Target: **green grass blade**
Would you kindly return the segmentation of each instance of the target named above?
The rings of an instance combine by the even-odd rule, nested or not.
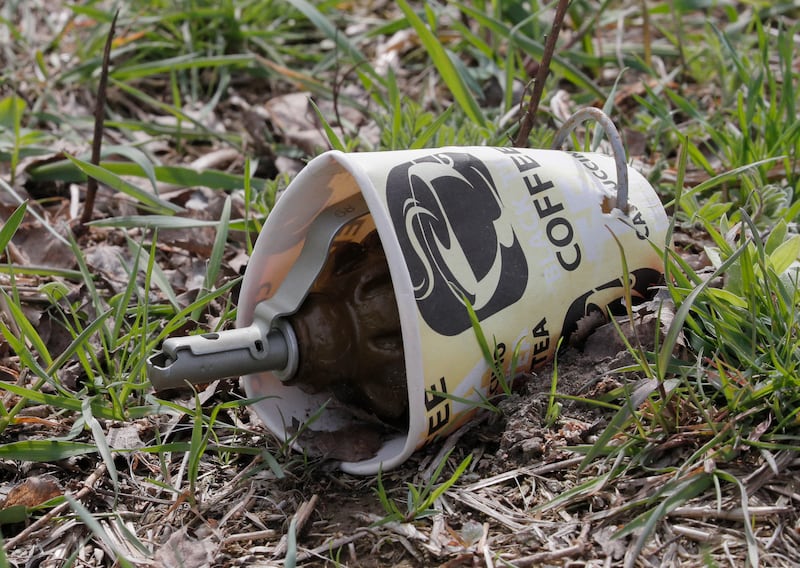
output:
[[[504,374],[503,369],[495,354],[489,345],[474,309],[466,297],[462,295],[462,300],[466,309],[478,344],[485,361],[497,379],[503,391],[507,394],[511,391]]]
[[[101,329],[105,321],[114,311],[110,309],[102,313],[89,325],[82,330],[80,334],[73,339],[68,347],[54,360],[48,365],[47,374],[53,374],[59,369],[81,348],[85,347],[88,343],[89,338]]]
[[[199,473],[200,462],[206,446],[206,438],[204,435],[204,419],[202,411],[202,404],[200,400],[199,395],[195,392],[194,400],[195,406],[192,423],[192,432],[190,442],[189,458],[187,471],[187,475],[190,486],[190,494],[189,498],[194,502],[196,498],[196,484]],[[211,428],[213,424],[209,423],[208,428]]]
[[[14,93],[10,96],[0,99],[0,128],[10,132],[15,132],[19,130],[20,126],[21,118],[26,109],[27,105],[24,99]]]
[[[103,152],[103,156],[116,155],[123,156],[129,160],[142,171],[144,175],[150,182],[154,193],[158,193],[157,179],[154,165],[146,154],[137,148],[130,146],[113,145],[104,147]],[[109,162],[112,163],[121,163],[119,162]],[[102,161],[99,165],[102,167]]]
[[[630,534],[635,531],[641,531],[637,537],[630,558],[633,559],[638,558],[656,526],[665,516],[678,507],[707,490],[712,485],[712,476],[702,473],[680,480],[676,483],[669,483],[655,494],[660,497],[666,495],[665,499],[654,508],[645,512],[624,526],[621,530],[614,534],[611,538],[621,538]]]
[[[390,517],[392,521],[401,514],[395,502],[389,498],[383,483],[382,469],[379,469],[377,476],[377,489],[375,490],[378,496],[380,502],[384,510],[387,514],[386,523]]]
[[[341,139],[331,126],[327,119],[326,119],[317,105],[312,99],[308,99],[325,132],[332,149],[347,152],[346,148]]]
[[[594,493],[606,483],[608,477],[617,471],[613,469],[606,474],[600,477],[593,477],[576,485],[557,495],[552,499],[541,504],[535,507],[531,510],[532,515],[555,509],[561,509],[571,502],[584,496]]]
[[[747,551],[749,563],[752,567],[760,566],[759,557],[759,543],[753,531],[753,524],[749,513],[748,502],[750,498],[746,486],[736,476],[724,471],[716,470],[713,475],[737,486],[740,491],[740,498],[739,502],[743,515],[743,524],[747,546]]]
[[[160,266],[154,262],[151,252],[142,250],[142,246],[128,237],[127,244],[134,257],[138,259],[139,263],[138,268],[148,275],[149,279],[166,297],[175,310],[181,310],[180,303],[168,277]]]
[[[296,516],[291,519],[287,533],[286,552],[283,564],[284,568],[296,568],[297,560],[297,518]]]
[[[439,485],[431,491],[430,495],[426,501],[428,506],[432,506],[438,498],[451,488],[461,477],[471,463],[473,456],[470,452],[462,461],[451,476],[444,482]],[[445,462],[446,458],[441,461]]]
[[[53,406],[53,407],[78,412],[82,412],[82,400],[73,396],[59,395],[44,393],[37,389],[29,389],[15,384],[0,381],[0,389],[6,390],[35,403]],[[124,420],[126,416],[120,416],[111,409],[102,404],[96,402],[92,402],[92,414],[96,417],[111,420]],[[154,408],[145,407],[141,409],[145,414],[153,414]]]
[[[105,530],[89,510],[84,507],[81,503],[70,494],[66,494],[65,497],[67,501],[81,520],[92,532],[99,539],[112,551],[116,557],[114,561],[124,568],[134,568],[134,566],[123,554],[118,548],[114,540],[107,534]]]
[[[476,400],[452,394],[453,393],[442,392],[435,390],[425,390],[426,396],[442,398],[453,401],[468,407],[485,409],[495,413],[499,412],[498,407],[493,404],[477,389],[473,388],[467,393],[474,392],[480,399]]]
[[[200,120],[189,115],[171,105],[165,103],[141,90],[126,83],[109,78],[109,83],[143,102],[167,113],[173,116],[179,120],[193,125],[197,130],[205,135],[236,147],[233,137],[229,135],[224,135],[210,128]],[[177,136],[177,133],[172,133]]]
[[[209,68],[247,66],[254,62],[254,55],[246,54],[202,56],[196,54],[187,54],[176,57],[121,67],[113,71],[110,76],[119,81],[127,81],[162,74],[167,74],[175,71],[182,70]]]
[[[741,246],[712,273],[710,277],[694,288],[682,302],[675,314],[666,334],[663,344],[658,354],[656,371],[659,379],[664,379],[675,346],[677,342],[684,324],[698,297],[713,281],[735,263],[738,258],[746,249],[749,244],[749,240]]]
[[[796,235],[784,241],[779,245],[769,255],[769,264],[776,273],[780,274],[787,270],[793,262],[797,261],[800,256],[800,235]]]
[[[366,72],[374,79],[380,79],[368,61],[356,46],[349,41],[346,35],[336,28],[316,7],[306,0],[287,0],[293,7],[302,13],[321,31],[331,40],[336,44],[339,50],[351,57],[353,61],[362,72]]]
[[[540,59],[544,53],[544,45],[532,39],[515,27],[513,28],[477,9],[460,2],[454,2],[461,11],[498,36],[503,37],[526,52]],[[607,94],[593,81],[585,74],[559,54],[554,53],[551,62],[551,69],[555,72],[563,75],[565,79],[587,93],[601,100],[607,100]]]
[[[44,219],[34,208],[31,208],[26,211],[34,216],[48,232],[64,244],[69,244],[69,241],[53,227],[51,223]],[[22,198],[16,190],[1,177],[0,178],[0,188],[11,196],[18,204],[22,205],[26,200]]]
[[[410,6],[406,0],[398,0],[398,5],[417,34],[435,66],[456,101],[473,122],[483,128],[488,125],[481,109],[452,60],[451,56],[428,27]]]
[[[227,293],[241,282],[241,278],[236,278],[226,283],[213,291],[199,297],[192,303],[176,312],[167,324],[165,324],[155,338],[151,338],[156,344],[162,341],[166,337],[185,324],[186,320],[196,309],[201,308],[206,305],[211,301]]]
[[[430,140],[450,118],[451,115],[455,109],[455,106],[449,106],[429,125],[415,138],[414,142],[410,145],[410,149],[420,149],[426,146]]]
[[[738,178],[744,173],[760,166],[783,160],[786,156],[778,156],[764,159],[744,165],[722,173],[700,183],[688,190],[683,192],[682,199],[697,195],[721,185],[727,181],[733,180]],[[674,205],[675,201],[669,201],[664,206],[668,208]]]
[[[618,434],[622,432],[629,419],[633,416],[640,404],[653,392],[657,389],[658,382],[654,380],[647,380],[631,395],[626,398],[625,402],[615,414],[595,443],[589,449],[579,467],[579,471],[583,471],[592,461],[601,455],[607,453],[610,441]]]
[[[91,271],[88,266],[82,250],[76,240],[74,235],[70,233],[69,244],[72,250],[80,271],[83,277],[83,282],[86,289],[88,298],[97,312],[103,314],[107,308],[102,296],[98,291]],[[109,339],[105,328],[101,328],[104,333],[103,338],[105,340]],[[103,345],[106,346],[107,342],[103,341]]]
[[[243,176],[211,169],[200,170],[189,167],[170,165],[152,166],[153,174],[157,182],[183,187],[206,187],[219,190],[234,190],[244,188],[245,181]],[[69,160],[60,161],[32,166],[27,172],[33,180],[41,182],[48,181],[58,181],[79,183],[87,180],[86,175]],[[138,162],[102,161],[99,166],[119,176],[133,176],[150,178],[148,168]],[[266,184],[266,180],[259,178],[251,178],[250,182],[255,190],[263,190]]]
[[[109,186],[113,189],[131,197],[143,205],[151,209],[155,212],[163,214],[179,212],[183,209],[176,205],[161,199],[157,196],[136,186],[122,178],[100,166],[96,166],[90,163],[68,155],[68,159],[74,163],[85,174],[94,178],[99,182]]]
[[[19,328],[22,335],[19,339],[20,348],[27,351],[27,347],[24,344],[23,338],[30,342],[33,352],[38,354],[42,358],[42,362],[48,367],[53,361],[50,352],[41,336],[27,318],[20,304],[7,294],[4,290],[0,289],[6,308],[9,310],[14,322]],[[7,340],[11,342],[10,330],[5,334]],[[17,355],[22,356],[21,352],[17,352]]]
[[[0,457],[7,460],[26,461],[41,463],[46,462],[54,462],[76,456],[98,452],[97,447],[93,444],[62,440],[26,440],[0,445]]]
[[[11,240],[24,217],[27,207],[27,201],[18,206],[16,210],[12,214],[4,223],[0,232],[0,251],[3,251]]]
[[[218,226],[218,228],[211,254],[206,266],[207,268],[204,280],[203,290],[209,291],[214,289],[221,266],[229,231],[229,226],[231,202],[230,196],[228,196],[225,201]],[[203,306],[199,306],[192,314],[193,320],[198,320]]]
[[[119,490],[119,482],[118,475],[114,461],[106,436],[100,423],[94,416],[92,412],[92,398],[88,397],[83,399],[81,408],[83,421],[88,426],[94,440],[96,448],[106,466],[106,468],[112,481],[115,493]]]
[[[561,415],[561,405],[558,401],[558,393],[557,389],[558,385],[558,347],[552,364],[551,382],[545,419],[546,426],[549,428],[553,426]],[[559,346],[561,342],[561,339],[559,339]]]
[[[231,199],[229,195],[225,200],[219,222],[217,232],[208,264],[204,285],[206,290],[210,290],[214,288],[222,263],[229,232],[229,228],[231,205]]]
[[[116,304],[109,312],[113,314],[113,322],[110,337],[117,338],[123,337],[124,332],[124,327],[126,323],[129,306],[133,304],[138,283],[136,276],[137,272],[136,268],[140,262],[140,256],[138,251],[130,268],[125,270],[128,274],[128,282],[123,292],[119,296],[115,298]],[[137,316],[142,312],[137,311]],[[132,377],[125,377],[129,379]]]
[[[12,332],[4,322],[0,319],[0,334],[7,342],[13,352],[17,354],[23,367],[32,371],[42,381],[49,379],[48,375],[38,362],[35,355],[27,346],[24,339],[17,336],[16,332]],[[0,431],[6,426],[4,424]]]
[[[56,277],[79,282],[83,280],[83,275],[78,271],[54,267],[33,265],[27,265],[10,264],[6,265],[0,265],[0,273],[5,274],[21,274],[45,277]]]

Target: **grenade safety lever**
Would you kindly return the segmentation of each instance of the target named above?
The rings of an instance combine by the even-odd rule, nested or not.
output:
[[[325,264],[332,243],[339,230],[353,220],[368,213],[368,209],[361,194],[356,194],[324,210],[311,224],[298,259],[274,295],[256,305],[252,324],[247,327],[206,334],[165,339],[161,350],[150,357],[147,362],[148,377],[155,390],[185,386],[186,382],[200,384],[219,379],[272,370],[283,381],[290,380],[298,368],[299,348],[291,325],[280,317],[292,314],[298,310]]]

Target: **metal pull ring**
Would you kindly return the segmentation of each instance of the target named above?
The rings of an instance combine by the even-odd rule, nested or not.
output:
[[[620,135],[613,122],[602,110],[594,107],[587,107],[578,110],[564,123],[556,133],[551,149],[560,150],[569,135],[577,126],[588,120],[593,119],[600,125],[612,147],[616,166],[617,178],[617,188],[616,207],[627,215],[629,210],[628,195],[628,170],[625,158],[625,150]]]

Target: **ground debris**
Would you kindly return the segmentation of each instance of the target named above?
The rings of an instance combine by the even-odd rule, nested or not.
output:
[[[214,558],[218,546],[211,535],[195,536],[189,536],[187,527],[182,527],[174,532],[165,543],[156,550],[154,558],[157,563],[164,568],[206,568],[215,565]]]

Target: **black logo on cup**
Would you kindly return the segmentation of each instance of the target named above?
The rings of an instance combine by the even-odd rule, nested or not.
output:
[[[454,336],[470,328],[471,324],[463,301],[465,297],[481,321],[513,304],[521,298],[528,283],[528,267],[523,250],[508,218],[501,197],[486,165],[468,153],[446,152],[428,156],[396,166],[390,171],[387,181],[388,207],[410,275],[418,307],[426,323],[434,330],[443,335]]]

